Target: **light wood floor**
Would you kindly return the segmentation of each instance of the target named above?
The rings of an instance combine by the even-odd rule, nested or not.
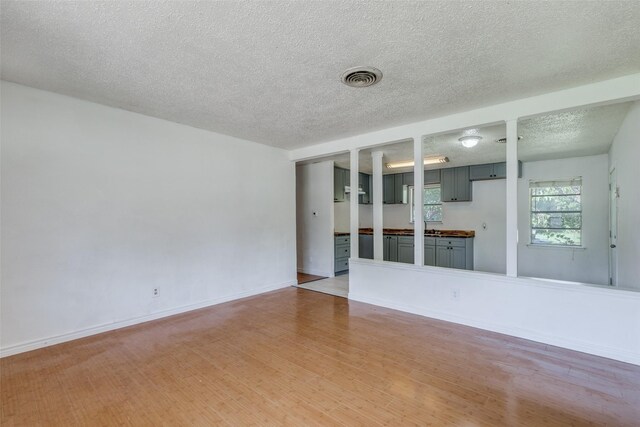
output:
[[[489,426],[586,425],[637,426],[640,419],[640,367],[471,328],[397,312],[310,291],[290,288],[2,359],[1,364],[1,426],[25,425],[88,426],[127,425],[299,425],[485,425]]]
[[[342,274],[329,278],[323,278],[323,279],[310,282],[300,283],[299,281],[298,287],[312,291],[321,292],[331,295],[347,298],[349,291],[349,274]]]
[[[326,279],[326,277],[309,274],[300,272],[298,272],[297,275],[297,280],[298,284],[308,283],[311,282],[319,280]]]

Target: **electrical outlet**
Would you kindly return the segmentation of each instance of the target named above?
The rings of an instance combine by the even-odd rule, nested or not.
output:
[[[159,295],[159,288],[153,288],[153,289],[152,293],[153,297],[158,297]]]
[[[458,289],[453,289],[451,293],[451,296],[453,300],[459,300],[460,298],[460,290]]]

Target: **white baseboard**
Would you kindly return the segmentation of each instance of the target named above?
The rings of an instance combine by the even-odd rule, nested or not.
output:
[[[350,300],[371,304],[409,313],[477,328],[551,345],[581,352],[612,359],[640,366],[640,354],[620,349],[602,346],[569,337],[563,337],[541,333],[525,329],[485,321],[431,310],[426,310],[420,307],[402,304],[367,296],[359,295],[350,292],[348,296]]]
[[[215,305],[288,287],[297,285],[297,281],[289,281],[281,284],[265,286],[210,300],[202,301],[197,303],[165,310],[142,316],[96,326],[72,332],[2,348],[0,350],[0,358],[9,356],[81,338],[126,327],[162,318],[190,311]]]

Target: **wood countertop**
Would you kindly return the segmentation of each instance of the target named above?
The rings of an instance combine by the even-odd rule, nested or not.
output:
[[[475,237],[475,231],[471,230],[441,230],[427,229],[425,232],[425,236],[432,237],[452,237],[471,238]],[[383,228],[383,234],[387,235],[410,236],[414,235],[414,229],[399,229]],[[359,234],[369,235],[373,234],[373,228],[359,228]],[[348,232],[335,232],[334,236],[347,236],[351,234]]]

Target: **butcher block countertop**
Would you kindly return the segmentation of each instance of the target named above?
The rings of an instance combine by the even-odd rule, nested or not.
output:
[[[425,236],[434,237],[452,237],[471,238],[475,237],[475,231],[471,230],[441,230],[427,229],[425,232]],[[397,229],[383,228],[383,235],[414,236],[414,229]],[[359,234],[372,235],[374,230],[371,228],[359,228]],[[335,232],[334,236],[345,236],[350,235],[350,232]]]

